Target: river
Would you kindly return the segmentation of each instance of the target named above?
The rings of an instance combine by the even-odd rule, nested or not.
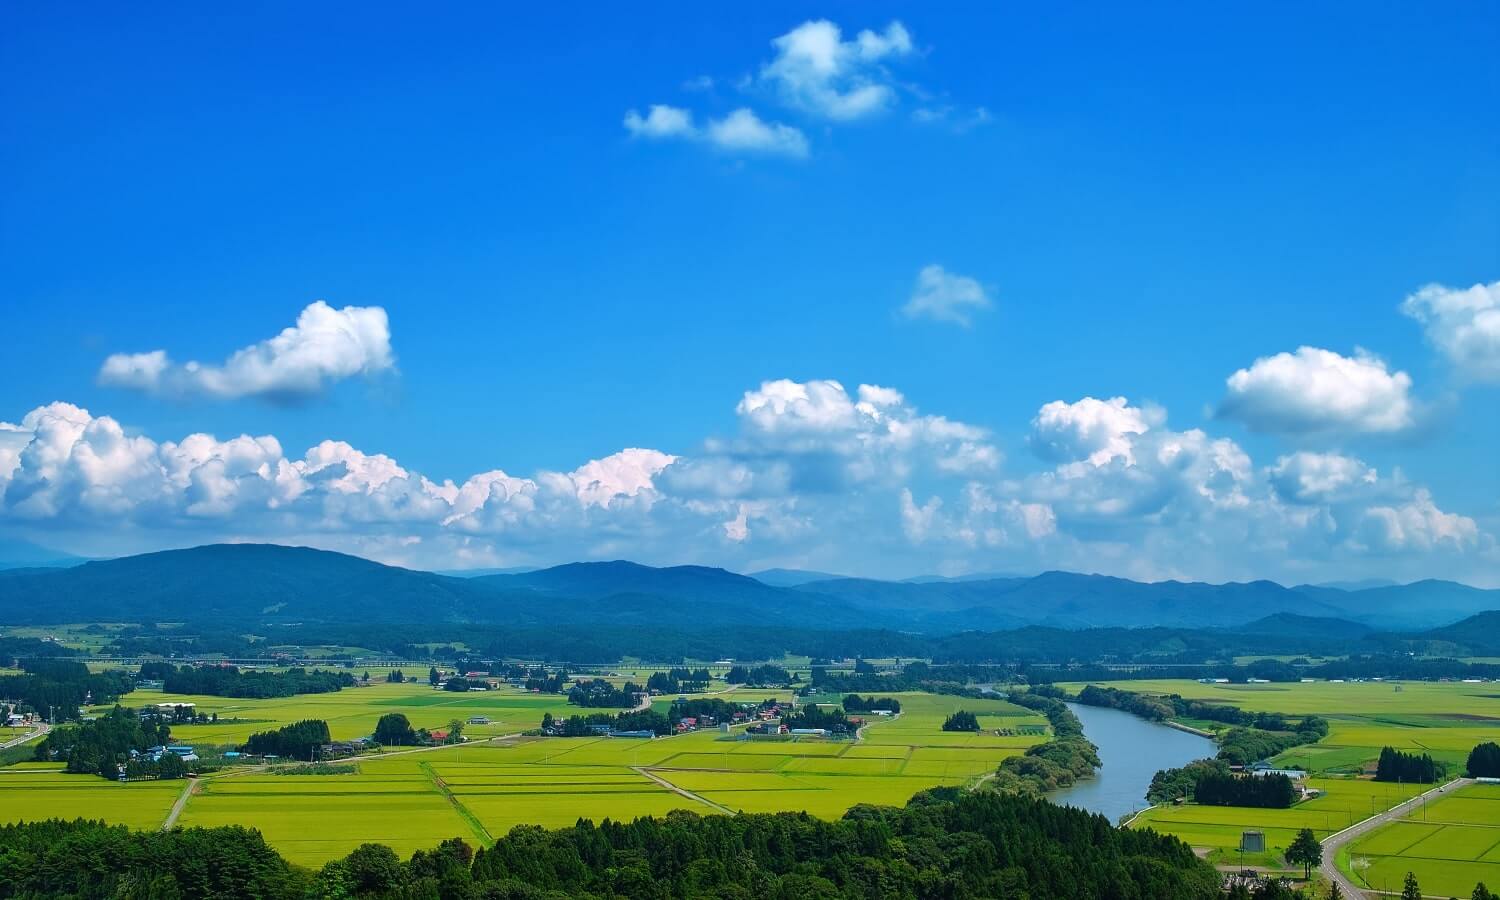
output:
[[[1217,752],[1214,743],[1206,738],[1139,718],[1119,710],[1068,703],[1070,708],[1082,722],[1085,737],[1097,746],[1102,764],[1095,777],[1049,795],[1049,799],[1058,804],[1075,806],[1104,815],[1116,823],[1125,815],[1146,806],[1145,794],[1153,776],[1159,769],[1179,767],[1193,760],[1212,756]]]

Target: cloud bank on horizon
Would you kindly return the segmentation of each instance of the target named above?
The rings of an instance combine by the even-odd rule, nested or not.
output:
[[[894,387],[777,379],[743,392],[735,407],[737,430],[681,454],[631,447],[571,469],[515,475],[497,467],[456,482],[431,480],[387,455],[330,438],[295,456],[273,435],[150,437],[67,402],[52,402],[0,427],[0,523],[40,537],[61,535],[74,545],[109,532],[160,547],[219,540],[300,542],[408,564],[447,567],[627,557],[649,562],[820,567],[888,575],[914,571],[1070,568],[1148,578],[1309,580],[1349,571],[1457,576],[1482,581],[1500,559],[1500,545],[1474,518],[1443,508],[1427,488],[1328,445],[1412,427],[1411,379],[1362,350],[1349,358],[1325,349],[1304,347],[1258,360],[1228,377],[1219,416],[1279,434],[1295,446],[1259,462],[1231,437],[1168,426],[1168,410],[1119,396],[1042,403],[1023,438],[1037,463],[1011,472],[992,429],[921,410]],[[370,335],[377,369],[390,365],[389,332],[383,310],[315,304],[278,337],[242,350],[214,372],[244,397],[267,385],[318,389],[324,379],[371,367],[361,334]],[[1407,300],[1444,354],[1454,345],[1468,375],[1500,366],[1496,347],[1483,333],[1498,285],[1459,291],[1428,287]],[[183,367],[153,376],[186,378],[203,370]]]

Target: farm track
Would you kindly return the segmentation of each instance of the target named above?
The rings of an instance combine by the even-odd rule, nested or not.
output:
[[[191,796],[199,791],[200,783],[199,779],[188,779],[186,784],[171,808],[161,828],[162,831],[170,831],[175,825],[178,819],[185,808]]]
[[[484,825],[461,801],[452,791],[444,780],[436,772],[428,762],[423,761],[418,764],[420,769],[425,773],[438,791],[448,800],[460,817],[468,823],[475,835],[486,848],[494,845],[495,840]]]
[[[722,814],[731,815],[736,815],[735,811],[716,803],[676,785],[657,775],[647,767],[631,766],[632,770],[661,786],[685,798],[707,806]]]

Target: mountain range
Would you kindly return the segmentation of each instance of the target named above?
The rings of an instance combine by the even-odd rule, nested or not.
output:
[[[1500,592],[1440,580],[1348,589],[1309,585],[1286,587],[1269,581],[1217,584],[1175,581],[1144,583],[1116,577],[1063,572],[964,579],[885,581],[776,570],[762,579],[704,566],[652,567],[626,561],[572,563],[533,571],[457,576],[389,566],[341,553],[267,544],[221,544],[84,563],[66,568],[21,568],[0,572],[0,622],[18,624],[99,621],[234,621],[301,622],[668,625],[678,627],[741,625],[829,628],[879,628],[926,633],[1003,630],[1031,625],[1077,628],[1114,626],[1243,627],[1258,621],[1308,629],[1310,620],[1342,619],[1365,626],[1414,630],[1441,626],[1500,606]]]

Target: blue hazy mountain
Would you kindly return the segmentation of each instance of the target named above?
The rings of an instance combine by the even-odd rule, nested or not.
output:
[[[1033,624],[1073,629],[1095,627],[1248,627],[1247,622],[1291,630],[1325,627],[1334,619],[1383,628],[1429,629],[1500,607],[1500,593],[1441,580],[1350,590],[1311,586],[1287,587],[1268,581],[1220,584],[1175,581],[1144,583],[1108,576],[1053,571],[1032,577],[906,582],[838,577],[783,587],[717,568],[698,566],[651,567],[627,561],[572,563],[528,572],[461,577],[389,566],[346,554],[277,545],[209,545],[87,563],[64,569],[24,568],[0,574],[0,622],[165,621],[304,622],[546,624],[622,624],[648,626],[771,625],[824,628],[876,628],[929,633],[1005,630]]]

